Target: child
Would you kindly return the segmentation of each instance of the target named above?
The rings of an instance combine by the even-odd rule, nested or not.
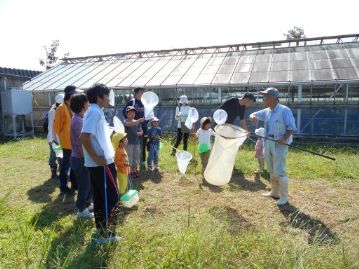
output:
[[[82,146],[79,139],[83,125],[83,118],[85,113],[88,108],[89,104],[87,97],[84,93],[81,93],[73,95],[70,102],[70,106],[71,110],[75,113],[72,118],[70,130],[70,138],[72,147],[70,163],[78,183],[78,193],[77,197],[76,206],[78,209],[77,217],[82,218],[93,218],[94,214],[90,212],[89,208],[91,204],[92,200],[92,192],[90,174],[88,169],[84,165],[84,158],[83,153]]]
[[[264,167],[264,140],[265,132],[264,128],[259,128],[255,130],[255,134],[258,136],[256,143],[255,148],[256,153],[255,156],[257,158],[259,166],[259,169],[254,172],[258,174],[261,173],[263,173]]]
[[[153,162],[155,172],[156,171],[158,171],[158,161],[160,146],[160,140],[162,137],[161,127],[158,127],[159,119],[155,116],[151,121],[151,127],[148,131],[148,139],[149,155],[147,161],[147,165],[149,170],[152,170],[152,164]]]
[[[128,106],[126,110],[127,112],[127,118],[125,121],[125,130],[127,134],[128,142],[126,149],[128,155],[130,167],[130,176],[135,177],[139,177],[138,166],[140,164],[141,152],[140,143],[140,139],[143,134],[142,128],[140,124],[144,122],[144,118],[141,118],[135,121],[136,109],[132,106]]]
[[[198,151],[200,156],[202,167],[202,176],[204,172],[207,165],[210,154],[211,146],[211,136],[215,136],[215,132],[211,129],[211,119],[208,117],[203,117],[200,121],[201,125],[197,132],[196,133],[197,138],[198,136],[199,142]]]
[[[112,136],[112,143],[115,150],[115,163],[117,171],[117,178],[119,186],[119,192],[121,195],[125,193],[127,189],[128,182],[129,166],[130,168],[128,157],[126,150],[126,147],[128,143],[127,137],[127,133],[117,133]]]
[[[116,179],[116,169],[114,163],[114,151],[112,146],[107,124],[103,110],[109,103],[109,95],[110,91],[105,84],[96,84],[87,90],[87,95],[90,105],[84,117],[82,133],[80,139],[84,149],[84,154],[85,166],[89,168],[92,183],[94,200],[94,212],[96,227],[99,230],[100,237],[94,241],[100,244],[113,242],[118,240],[115,233],[116,219],[114,215],[116,212],[114,209],[118,201],[117,187],[112,179]],[[111,213],[114,221],[110,222],[110,217]]]

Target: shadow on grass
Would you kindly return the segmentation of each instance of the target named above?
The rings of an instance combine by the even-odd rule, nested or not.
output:
[[[53,179],[49,178],[51,179],[45,180],[43,184],[35,187],[27,191],[28,196],[31,201],[36,202],[42,203],[46,203],[51,201],[51,193],[53,193],[56,188],[58,184],[58,180],[57,179]]]
[[[75,214],[76,211],[75,206],[75,199],[74,195],[59,195],[54,201],[50,201],[44,206],[40,212],[34,215],[31,221],[35,227],[39,228],[43,228],[49,226],[56,221],[61,218],[67,216],[71,214]]]
[[[58,237],[53,240],[49,249],[46,262],[46,268],[106,268],[108,263],[109,250],[111,246],[104,246],[106,247],[98,246],[91,242],[86,242],[86,235],[91,229],[93,225],[91,220],[87,220],[75,219],[72,225],[66,228],[63,232],[59,233]]]
[[[336,244],[340,241],[336,234],[331,231],[321,220],[314,218],[302,212],[297,208],[293,205],[289,204],[283,206],[279,206],[280,211],[288,221],[290,225],[294,228],[300,229],[306,231],[308,234],[308,243],[310,244],[331,245]],[[286,225],[283,222],[282,225]]]
[[[210,209],[210,213],[216,218],[220,220],[226,220],[228,223],[228,232],[231,234],[236,234],[242,231],[250,229],[254,227],[254,226],[235,209],[230,207],[213,207]]]
[[[261,181],[260,175],[258,174],[255,175],[254,181],[253,181],[246,179],[242,171],[238,170],[235,170],[232,176],[231,180],[229,184],[231,192],[232,191],[236,191],[239,187],[241,190],[253,192],[254,192],[267,189],[267,185]]]

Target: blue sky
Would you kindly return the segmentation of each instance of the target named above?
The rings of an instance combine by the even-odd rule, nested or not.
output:
[[[132,1],[112,0],[93,1],[73,0],[56,1],[52,0],[0,0],[0,21],[2,38],[0,44],[0,67],[7,67],[42,70],[37,60],[45,55],[42,46],[50,44],[52,40],[59,39],[61,44],[59,55],[69,51],[71,56],[80,56],[145,50],[217,45],[275,40],[283,39],[283,34],[295,25],[302,27],[308,37],[343,34],[359,33],[358,11],[359,1],[347,0],[337,1],[307,0],[297,1],[269,0],[245,1],[222,0],[218,1],[186,0],[177,1],[171,0]]]

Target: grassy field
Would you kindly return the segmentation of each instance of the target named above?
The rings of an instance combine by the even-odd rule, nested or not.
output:
[[[58,181],[51,179],[47,163],[48,146],[44,138],[34,138],[0,143],[0,268],[359,268],[359,155],[357,149],[313,146],[311,148],[336,158],[335,162],[291,149],[288,158],[288,171],[290,179],[290,205],[278,208],[271,199],[261,197],[260,193],[270,188],[267,175],[258,177],[253,172],[257,167],[252,144],[244,145],[239,152],[232,180],[226,187],[216,187],[203,185],[197,153],[185,176],[178,175],[175,158],[170,156],[170,148],[166,142],[161,154],[160,173],[144,172],[135,183],[141,198],[138,208],[131,210],[120,209],[117,232],[120,239],[117,245],[97,246],[90,241],[94,226],[93,222],[78,220],[75,216],[74,196],[59,196]],[[195,147],[192,143],[188,151],[195,153]]]

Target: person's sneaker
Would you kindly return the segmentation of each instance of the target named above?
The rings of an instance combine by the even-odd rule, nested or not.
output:
[[[147,166],[147,171],[152,171],[152,166]]]
[[[94,210],[94,205],[95,204],[91,203],[88,208],[89,211],[93,212]]]
[[[277,200],[276,203],[279,207],[280,206],[284,205],[288,203],[288,200],[284,198],[281,198]]]
[[[260,174],[263,173],[263,169],[259,169],[255,171],[256,174]]]
[[[116,235],[112,234],[113,235],[108,235],[107,237],[103,237],[101,236],[93,240],[97,244],[108,244],[115,243],[119,241],[118,237]]]
[[[272,192],[266,192],[268,193],[263,193],[262,196],[266,197],[270,197],[274,198],[279,199],[279,196],[276,195]]]
[[[158,172],[159,170],[158,166],[155,166],[154,169],[155,172]]]
[[[90,212],[88,208],[87,208],[81,212],[78,212],[77,215],[78,218],[92,218],[94,217],[94,213]]]

